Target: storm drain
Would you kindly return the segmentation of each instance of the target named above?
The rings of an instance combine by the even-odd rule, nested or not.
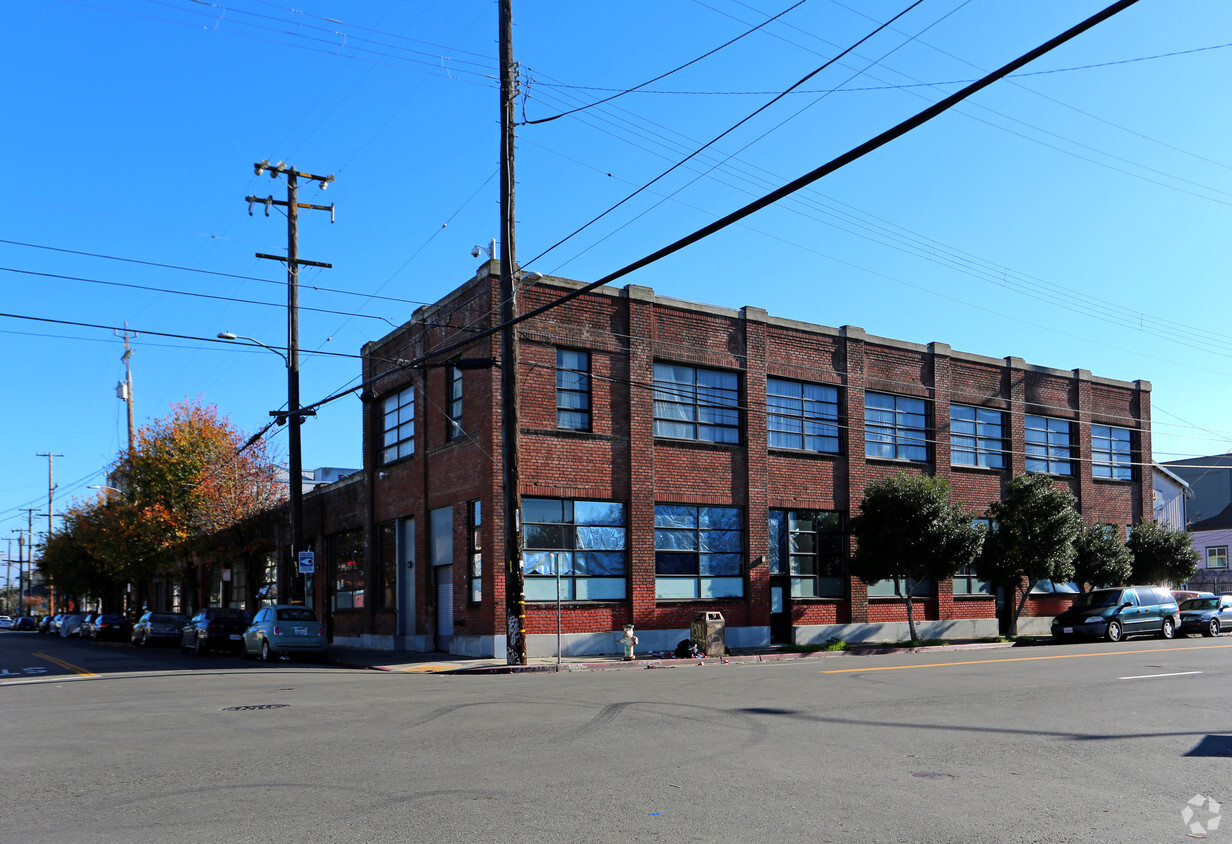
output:
[[[243,705],[224,708],[222,711],[246,711],[269,710],[284,708],[289,706],[289,704],[258,704],[256,705]]]

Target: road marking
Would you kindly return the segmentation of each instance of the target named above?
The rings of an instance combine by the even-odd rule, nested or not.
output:
[[[915,665],[893,666],[879,666],[858,668],[823,670],[819,674],[856,673],[927,668],[937,668],[967,665],[1079,658],[1106,656],[1131,656],[1144,653],[1161,652],[1169,652],[1210,648],[1230,648],[1232,644],[1226,645],[1212,645],[1103,652],[1084,654],[1066,654],[1042,656],[1001,658]]]
[[[1148,679],[1152,678],[1180,676],[1200,674],[1204,672],[1198,671],[1188,671],[1186,672],[1178,672],[1162,674],[1148,675],[1141,675],[1122,677],[1116,679],[1123,680]]]
[[[43,653],[34,653],[33,656],[41,658],[74,672],[79,675],[87,677],[97,677],[98,675],[87,670]]]

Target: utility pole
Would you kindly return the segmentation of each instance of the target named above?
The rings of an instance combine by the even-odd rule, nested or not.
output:
[[[19,532],[19,557],[24,557],[30,589],[32,593],[33,567],[32,553],[33,549],[33,516],[36,508],[22,508],[27,513],[28,521],[28,527],[25,536]],[[54,614],[54,590],[50,590],[49,595],[49,614]],[[30,540],[23,545],[26,535]],[[49,578],[49,590],[51,589]]]
[[[128,448],[128,454],[130,461],[134,451],[135,445],[134,414],[133,387],[130,361],[132,354],[132,350],[129,345],[129,335],[126,321],[123,336],[117,331],[112,332],[117,336],[122,336],[125,349],[121,359],[124,363],[126,368],[126,380],[117,386],[117,396],[126,402],[127,406]],[[135,339],[139,335],[134,332],[131,338]]]
[[[505,554],[508,562],[506,579],[507,665],[525,665],[527,661],[525,623],[525,603],[520,514],[517,370],[518,364],[516,329],[511,323],[517,313],[514,284],[516,268],[514,195],[515,101],[517,93],[517,66],[513,60],[512,33],[512,0],[500,0],[499,11],[501,126],[500,174],[501,224],[500,284],[502,332],[501,337],[502,465]]]
[[[298,181],[300,177],[317,182],[323,191],[334,179],[334,175],[320,176],[296,170],[282,161],[272,165],[266,159],[253,165],[256,176],[267,170],[272,179],[284,174],[287,179],[287,199],[283,201],[253,196],[247,196],[250,216],[255,203],[264,204],[267,217],[271,206],[285,207],[287,211],[288,233],[288,253],[286,257],[257,253],[255,257],[285,262],[288,269],[288,341],[287,345],[288,395],[287,412],[271,411],[270,415],[290,424],[289,432],[290,560],[295,565],[298,553],[303,548],[302,463],[300,427],[304,415],[315,415],[315,411],[301,413],[299,397],[298,330],[298,272],[301,265],[332,269],[332,264],[306,260],[298,258],[298,210],[303,209],[329,211],[334,222],[334,206],[315,205],[298,202]],[[288,587],[291,582],[297,584],[301,598],[304,581],[298,577],[288,578],[280,557],[278,572],[279,602],[291,591]]]

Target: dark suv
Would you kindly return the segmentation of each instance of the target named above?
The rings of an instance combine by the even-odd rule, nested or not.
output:
[[[234,653],[239,653],[242,643],[242,635],[250,623],[250,615],[244,610],[235,608],[213,607],[199,610],[182,630],[181,651],[193,650],[199,656],[210,650],[224,650]]]
[[[1152,586],[1132,586],[1099,589],[1080,595],[1069,609],[1054,618],[1051,628],[1052,635],[1057,638],[1078,637],[1105,637],[1110,641],[1116,642],[1129,635],[1157,635],[1166,639],[1173,638],[1179,619],[1178,603],[1167,588]]]

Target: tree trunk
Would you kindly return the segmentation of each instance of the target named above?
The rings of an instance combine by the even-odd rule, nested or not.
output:
[[[912,595],[914,584],[912,578],[906,577],[906,589],[904,593],[904,598],[909,628],[909,635],[912,642],[919,642],[914,617]],[[896,588],[898,584],[895,578]]]
[[[1009,633],[1012,636],[1018,636],[1018,623],[1019,619],[1031,590],[1037,582],[1029,582],[1027,586],[1024,590],[1021,598],[1018,603],[1011,622]]]

